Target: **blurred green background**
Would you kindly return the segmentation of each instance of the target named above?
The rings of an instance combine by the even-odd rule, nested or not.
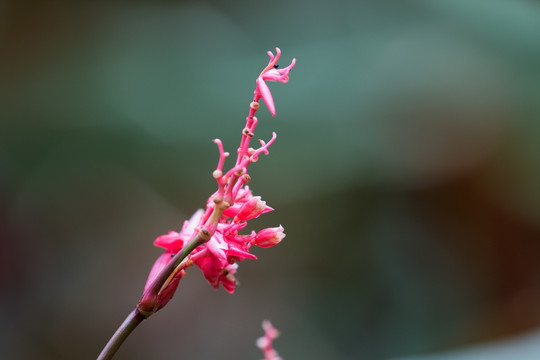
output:
[[[275,130],[279,136],[270,153],[251,168],[252,189],[277,210],[251,223],[253,229],[283,224],[288,237],[275,248],[255,250],[259,260],[242,262],[239,271],[240,285],[234,295],[211,289],[198,269],[191,269],[170,305],[135,330],[116,359],[259,359],[262,355],[254,345],[263,319],[270,318],[283,335],[274,345],[285,359],[384,359],[441,352],[540,331],[540,314],[540,2],[530,0],[350,1],[344,0],[67,2],[18,0],[0,2],[0,346],[1,359],[93,359],[138,300],[148,272],[160,250],[151,245],[157,236],[179,227],[216,189],[211,173],[219,157],[211,139],[219,137],[231,153],[237,146],[257,75],[267,62],[266,51],[278,46],[283,50],[282,66],[299,59],[288,84],[270,84],[277,107],[276,119],[262,106],[257,136],[267,140]],[[535,350],[516,347],[507,359],[537,359]]]

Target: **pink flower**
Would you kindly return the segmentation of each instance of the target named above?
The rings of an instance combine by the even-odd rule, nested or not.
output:
[[[234,201],[234,205],[231,206],[224,211],[223,215],[227,217],[235,217],[238,213],[242,206],[254,198],[253,194],[249,188],[250,187],[246,185],[239,189],[239,190]],[[267,206],[264,212],[268,212],[274,210]]]
[[[277,244],[282,241],[285,236],[284,229],[281,225],[279,227],[267,228],[262,230],[257,233],[255,237],[251,241],[252,244],[265,248],[273,246]]]
[[[258,77],[256,81],[257,86],[255,92],[256,96],[262,97],[272,115],[275,116],[276,112],[272,95],[265,81],[278,81],[283,83],[287,83],[289,79],[289,72],[295,65],[297,59],[293,59],[290,65],[282,69],[277,69],[277,62],[280,58],[281,52],[279,48],[276,48],[276,53],[275,58],[271,51],[268,52],[270,59],[268,64]]]
[[[264,356],[264,360],[282,360],[282,358],[278,355],[277,351],[273,349],[273,341],[279,337],[279,331],[275,328],[273,326],[269,320],[264,320],[262,326],[265,332],[264,336],[257,339],[257,345],[263,352]]]
[[[205,277],[213,287],[217,289],[221,283],[225,290],[231,293],[234,292],[235,277],[233,276],[238,266],[237,262],[247,258],[252,259],[257,259],[257,257],[249,252],[247,246],[245,245],[246,241],[237,242],[235,238],[224,237],[218,230],[205,245],[198,248],[191,258],[200,269]],[[229,241],[224,240],[229,238]]]
[[[211,286],[217,289],[220,283],[226,291],[230,293],[234,292],[236,284],[236,280],[234,276],[238,267],[238,263],[230,264],[225,258],[217,257],[209,251],[203,251],[198,254],[204,255],[198,257],[195,255],[193,257],[196,264],[201,270]]]
[[[253,244],[263,247],[269,247],[278,243],[285,235],[281,226],[260,231],[258,235],[254,230],[249,234],[239,234],[239,232],[247,226],[247,221],[273,210],[262,201],[260,196],[253,196],[248,186],[246,185],[237,190],[233,205],[224,211],[215,227],[215,231],[207,242],[195,249],[190,256],[191,261],[200,268],[204,276],[214,288],[218,288],[220,284],[231,294],[235,289],[235,279],[234,274],[238,267],[237,263],[246,259],[257,259],[257,257],[249,252],[250,248]],[[207,209],[200,218],[201,226],[213,211],[216,204],[213,200],[214,194],[207,202]]]

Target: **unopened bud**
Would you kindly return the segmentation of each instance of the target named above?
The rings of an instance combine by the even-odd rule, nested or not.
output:
[[[253,244],[265,248],[273,246],[277,244],[282,241],[285,236],[284,229],[281,225],[279,227],[267,228],[259,231],[255,237],[251,242]]]
[[[255,196],[250,199],[245,203],[241,207],[236,215],[235,220],[239,221],[243,221],[255,218],[259,216],[266,208],[266,202],[261,200],[261,196]]]
[[[250,103],[250,108],[254,109],[255,110],[259,109],[260,105],[258,102],[253,101],[253,102]]]

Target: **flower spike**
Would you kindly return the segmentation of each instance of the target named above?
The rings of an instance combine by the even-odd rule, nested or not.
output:
[[[217,288],[221,285],[227,292],[234,292],[236,283],[235,276],[239,261],[258,258],[249,252],[253,245],[264,248],[276,245],[286,236],[282,227],[267,228],[258,232],[252,231],[250,235],[238,233],[247,226],[247,222],[273,210],[260,196],[254,196],[248,185],[250,178],[248,168],[251,163],[257,162],[261,154],[269,155],[268,149],[276,139],[276,133],[266,142],[259,139],[259,146],[255,148],[249,147],[259,120],[254,116],[259,107],[258,100],[262,97],[271,113],[275,116],[275,105],[266,81],[288,82],[290,70],[295,66],[295,58],[286,68],[278,69],[277,64],[282,52],[277,47],[275,55],[269,51],[269,62],[257,78],[253,100],[250,104],[245,126],[244,126],[235,164],[228,170],[224,168],[226,160],[231,154],[226,151],[220,138],[212,140],[217,146],[219,154],[218,164],[212,174],[218,185],[217,191],[209,197],[204,210],[200,209],[184,224],[179,232],[172,231],[156,238],[154,244],[165,249],[164,254],[158,258],[150,274],[145,290],[148,290],[159,272],[170,263],[172,258],[178,253],[185,250],[193,240],[202,233],[206,234],[204,241],[198,244],[177,267],[178,272],[171,276],[158,293],[158,310],[169,301],[186,269],[194,265],[199,267],[212,287]]]
[[[266,81],[288,82],[291,69],[295,66],[296,58],[286,68],[278,69],[277,62],[281,55],[281,50],[276,48],[276,54],[268,52],[270,60],[256,80],[256,86],[243,129],[235,163],[230,169],[224,169],[225,162],[230,153],[225,151],[221,140],[213,139],[219,150],[219,158],[217,166],[211,174],[217,183],[217,190],[206,200],[206,208],[197,210],[183,225],[179,231],[171,231],[156,238],[153,244],[165,249],[152,266],[141,298],[134,309],[114,334],[99,355],[98,360],[110,360],[126,338],[142,321],[161,309],[171,300],[188,268],[195,266],[199,268],[210,285],[216,289],[220,286],[230,293],[234,293],[237,283],[235,275],[238,268],[238,263],[246,259],[257,260],[256,256],[250,252],[254,245],[263,248],[271,247],[282,241],[285,236],[282,226],[243,233],[249,221],[272,210],[260,196],[254,196],[248,185],[251,179],[248,168],[251,163],[257,162],[260,154],[269,155],[268,147],[276,140],[276,134],[267,142],[259,139],[259,145],[250,148],[250,142],[254,136],[258,120],[255,114],[260,107],[259,100],[262,97],[272,115],[276,115],[274,102]],[[278,332],[268,320],[262,324],[266,334],[258,340],[257,344],[263,351],[266,360],[282,360],[272,346],[273,340],[278,336]]]

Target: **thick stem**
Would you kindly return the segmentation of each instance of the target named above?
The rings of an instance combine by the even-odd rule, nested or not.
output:
[[[201,231],[198,235],[194,237],[182,251],[176,254],[172,261],[167,264],[154,280],[151,286],[144,293],[136,308],[132,311],[111,338],[102,351],[97,360],[102,360],[111,359],[131,332],[145,319],[153,314],[157,305],[157,296],[162,286],[168,278],[180,264],[184,258],[188,255],[198,246],[207,241],[205,232]]]
[[[137,309],[134,309],[127,317],[111,338],[102,351],[96,360],[106,360],[111,359],[120,347],[124,341],[129,335],[145,318]]]

